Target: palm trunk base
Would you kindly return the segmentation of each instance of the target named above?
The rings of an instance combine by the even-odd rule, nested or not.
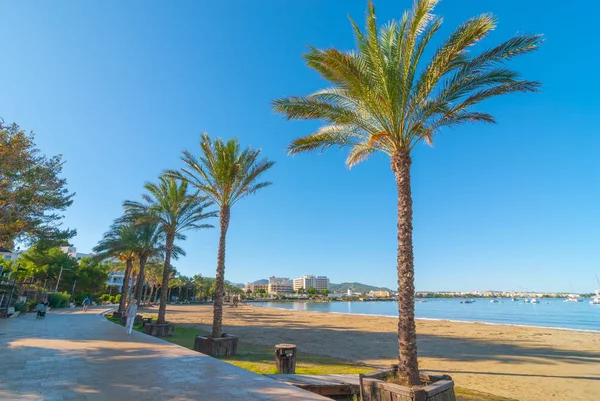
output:
[[[389,379],[393,377],[403,380],[398,375],[398,367],[396,366],[390,369],[382,370],[362,375],[359,375],[360,396],[363,401],[395,400],[408,401],[456,401],[454,389],[454,383],[451,377],[446,375],[432,375],[425,373],[420,373],[420,380],[423,384],[420,386],[403,386]]]
[[[217,338],[209,336],[203,336],[199,335],[195,337],[194,350],[195,350],[204,354],[216,357],[227,356],[236,356],[239,338],[235,336],[227,334],[222,334],[222,336]]]
[[[161,337],[172,336],[174,333],[175,327],[174,329],[174,324],[170,323],[164,323],[160,324],[150,322],[152,323],[146,323],[143,328],[145,334],[151,335],[157,337]]]

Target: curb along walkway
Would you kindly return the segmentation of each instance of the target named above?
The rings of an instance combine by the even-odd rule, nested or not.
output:
[[[147,400],[228,400],[328,400],[323,397],[245,370],[188,349],[136,332],[126,336],[124,328],[108,321],[97,313],[103,310],[96,309],[84,314],[80,312],[62,313],[48,312],[46,319],[37,320],[34,313],[14,319],[0,320],[0,400],[126,400],[130,401]]]

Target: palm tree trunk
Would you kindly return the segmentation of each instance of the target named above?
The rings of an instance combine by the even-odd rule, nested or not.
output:
[[[126,268],[124,274],[123,284],[122,286],[118,312],[123,313],[125,309],[125,306],[127,295],[129,284],[129,279],[131,271],[133,268],[133,262],[131,259],[127,259],[126,264]]]
[[[163,271],[163,275],[161,289],[161,294],[159,310],[157,321],[158,324],[165,324],[166,304],[168,289],[168,283],[170,275],[170,263],[172,250],[174,239],[174,235],[168,234],[166,238],[165,259]]]
[[[141,300],[142,294],[142,289],[144,285],[145,271],[145,265],[147,260],[147,256],[140,256],[139,259],[139,271],[137,279],[136,287],[135,291],[134,298],[138,300],[138,304]]]
[[[149,287],[147,284],[145,287],[144,285],[143,295],[141,299],[141,303],[146,303],[147,297],[148,297]]]
[[[414,316],[414,262],[412,232],[412,201],[410,177],[411,159],[409,152],[397,152],[392,156],[391,167],[395,175],[398,194],[398,221],[397,230],[398,242],[397,265],[399,298],[398,302],[399,318],[398,331],[399,353],[399,374],[401,379],[410,385],[420,385],[420,381],[417,356],[416,332]]]
[[[156,303],[156,301],[159,291],[161,287],[162,286],[157,286],[155,293],[154,291],[154,296],[153,303]]]
[[[214,302],[213,322],[212,331],[212,338],[220,338],[222,334],[222,321],[223,307],[224,285],[225,256],[226,246],[226,236],[228,228],[230,216],[230,210],[229,206],[222,206],[220,212],[220,235],[218,253],[218,257],[216,275]]]

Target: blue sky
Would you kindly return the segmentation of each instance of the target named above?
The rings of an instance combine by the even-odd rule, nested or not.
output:
[[[187,148],[197,153],[200,133],[227,138],[238,136],[242,144],[262,148],[265,155],[278,162],[266,177],[275,184],[233,208],[228,240],[226,278],[239,283],[275,275],[295,277],[305,274],[327,274],[333,282],[356,281],[395,288],[395,184],[386,158],[376,157],[350,171],[344,165],[344,151],[288,157],[285,149],[290,140],[316,129],[318,122],[287,122],[271,112],[270,101],[278,97],[310,93],[326,85],[300,58],[307,46],[353,48],[348,13],[362,24],[367,1],[242,0],[222,2],[110,1],[0,2],[0,116],[36,132],[38,145],[47,154],[62,153],[67,163],[63,172],[77,195],[64,224],[79,231],[73,242],[80,252],[90,251],[120,211],[123,199],[139,199],[144,181],[155,180],[163,169],[180,167],[180,152]],[[489,47],[519,32],[544,33],[547,40],[540,51],[512,63],[526,78],[543,81],[543,93],[513,96],[488,102],[484,109],[496,115],[498,125],[465,126],[440,134],[434,147],[419,146],[414,153],[413,173],[416,285],[419,290],[498,290],[591,291],[600,272],[600,140],[597,66],[600,61],[596,16],[600,5],[590,1],[583,10],[564,2],[443,0],[436,10],[446,19],[439,40],[465,19],[483,12],[492,12],[499,17],[499,26],[485,42]],[[175,264],[182,273],[214,276],[218,230],[191,233],[182,245],[189,254]],[[378,21],[399,18],[412,1],[377,0]]]

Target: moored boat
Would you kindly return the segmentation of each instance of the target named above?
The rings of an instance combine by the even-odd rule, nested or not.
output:
[[[575,303],[582,302],[579,295],[577,294],[569,294],[567,298],[567,299],[564,300],[564,302]]]

